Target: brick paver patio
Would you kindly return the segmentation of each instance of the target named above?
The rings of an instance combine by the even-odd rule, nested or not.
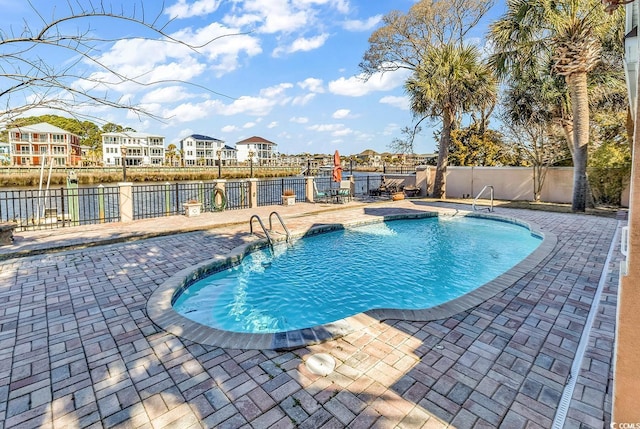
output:
[[[96,427],[159,428],[239,427],[362,428],[550,428],[569,377],[577,377],[565,428],[608,428],[611,405],[611,379],[620,247],[615,242],[613,263],[604,267],[619,220],[583,215],[497,208],[496,213],[534,223],[542,230],[556,234],[558,241],[551,254],[509,288],[476,307],[446,319],[429,322],[381,321],[337,340],[289,351],[233,350],[197,344],[159,329],[146,315],[146,299],[168,277],[185,267],[227,252],[238,245],[256,238],[248,235],[248,219],[254,212],[266,217],[274,207],[206,214],[188,221],[183,216],[55,231],[18,233],[15,245],[0,247],[0,375],[0,428],[79,428]],[[371,207],[419,210],[467,210],[468,206],[408,200],[371,205],[351,203],[336,208],[326,205],[297,204],[292,207],[277,207],[290,229],[300,231],[317,224],[339,222],[367,215]],[[604,288],[580,374],[569,374],[595,293],[604,271]],[[312,374],[304,364],[311,355],[323,352],[335,358],[336,370],[325,377]],[[167,235],[167,230],[206,229]]]

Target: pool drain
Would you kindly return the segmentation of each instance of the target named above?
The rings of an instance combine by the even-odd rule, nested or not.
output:
[[[325,353],[319,353],[309,357],[306,361],[306,366],[309,371],[314,374],[318,375],[325,376],[333,372],[335,368],[335,361],[333,357]]]

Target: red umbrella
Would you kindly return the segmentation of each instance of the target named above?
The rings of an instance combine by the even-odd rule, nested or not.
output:
[[[332,174],[334,183],[335,182],[340,182],[342,179],[342,169],[340,160],[340,156],[338,150],[336,150],[334,154],[333,161],[334,165]]]

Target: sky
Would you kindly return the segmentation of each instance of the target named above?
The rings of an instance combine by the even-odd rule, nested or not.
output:
[[[412,0],[164,0],[164,10],[160,1],[105,2],[116,12],[122,10],[152,19],[157,18],[171,36],[198,45],[213,40],[195,51],[179,45],[162,44],[149,38],[154,35],[130,23],[101,20],[69,22],[64,30],[91,34],[105,41],[96,44],[95,59],[128,76],[134,76],[150,85],[123,84],[92,89],[115,99],[142,106],[162,120],[139,116],[131,112],[105,107],[78,112],[96,118],[93,122],[111,122],[141,131],[165,136],[167,145],[193,134],[202,134],[222,140],[232,147],[237,142],[252,136],[260,136],[277,144],[276,151],[283,154],[326,153],[356,154],[368,149],[387,153],[393,138],[402,138],[401,129],[414,123],[402,85],[408,76],[406,71],[390,72],[363,80],[359,66],[372,32],[381,25],[381,18],[393,9],[405,12],[416,2]],[[33,9],[26,1],[0,0],[0,29],[5,35],[28,27],[35,31],[46,21],[69,14],[68,3],[56,0],[32,0]],[[104,78],[99,69],[60,50],[50,49],[40,53],[54,68],[72,65],[75,73]],[[440,124],[425,125],[415,142],[415,153],[433,153],[437,147],[432,133]],[[482,46],[487,23],[503,12],[504,2],[499,0],[469,42]],[[87,82],[71,82],[76,87],[88,90]],[[56,112],[33,111],[27,116]]]

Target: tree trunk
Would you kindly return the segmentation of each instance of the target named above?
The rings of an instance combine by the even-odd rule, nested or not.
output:
[[[586,172],[588,157],[589,127],[589,111],[587,87],[587,73],[579,72],[581,73],[574,73],[566,77],[567,84],[570,92],[572,106],[574,151],[573,150],[574,168],[572,211],[577,212],[584,212],[586,207],[587,195],[588,186]]]
[[[439,152],[434,183],[433,198],[446,198],[446,177],[448,161],[449,148],[451,140],[451,134],[453,118],[453,115],[450,109],[444,109],[443,118],[443,128],[439,148]]]
[[[574,147],[574,134],[573,119],[560,119],[560,124],[566,139],[569,150],[573,161]]]

